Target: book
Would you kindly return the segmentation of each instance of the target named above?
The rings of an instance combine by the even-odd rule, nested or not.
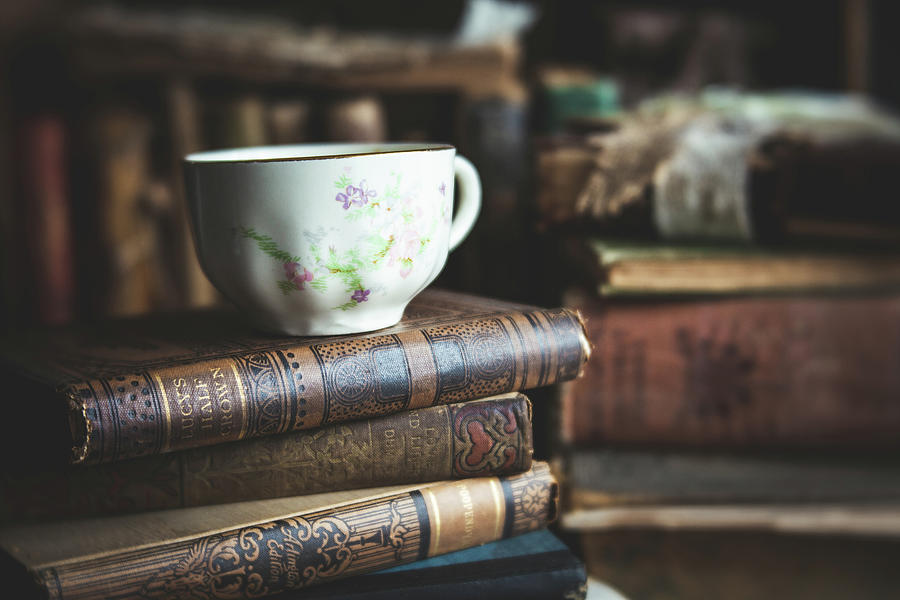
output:
[[[742,94],[712,89],[695,97],[667,96],[650,99],[633,111],[597,124],[596,131],[585,136],[556,138],[544,142],[539,150],[537,203],[544,226],[579,225],[598,232],[667,240],[702,239],[776,242],[801,239],[840,240],[851,243],[880,241],[895,244],[900,240],[900,224],[883,198],[891,196],[896,188],[895,172],[900,164],[900,120],[861,97],[800,93]]]
[[[538,387],[577,377],[590,352],[578,314],[566,309],[549,310],[432,289],[417,296],[407,308],[404,319],[394,327],[366,334],[311,338],[275,337],[257,334],[235,313],[181,313],[24,334],[2,344],[8,397],[29,400],[10,402],[7,418],[22,425],[3,442],[16,451],[2,456],[32,455],[58,459],[70,452],[73,463],[100,463],[304,429]]]
[[[27,117],[19,127],[18,143],[20,204],[12,209],[17,224],[11,228],[11,240],[18,248],[10,248],[21,263],[15,266],[15,278],[23,290],[21,313],[36,321],[47,324],[66,323],[75,315],[76,283],[68,166],[68,132],[62,116],[50,113]]]
[[[261,94],[249,93],[223,99],[212,100],[206,105],[205,132],[211,148],[229,148],[267,145],[268,139],[265,102]]]
[[[0,521],[43,518],[54,519],[185,507],[407,483],[415,483],[456,478],[517,473],[530,468],[532,455],[531,404],[523,394],[509,394],[484,400],[422,408],[371,419],[341,423],[312,430],[306,430],[108,464],[31,469],[24,460],[19,469],[0,474]]]
[[[185,155],[208,148],[208,144],[204,139],[202,128],[201,106],[195,89],[191,82],[183,76],[171,76],[172,72],[181,72],[177,70],[165,74],[167,79],[165,96],[168,132],[171,141],[170,166],[170,182],[172,197],[176,200],[171,224],[175,238],[172,251],[175,259],[171,261],[169,269],[177,283],[180,306],[189,307],[206,307],[214,305],[220,300],[218,293],[203,272],[196,254],[189,224],[189,214],[183,184],[184,178],[182,160]]]
[[[601,531],[625,529],[716,530],[752,530],[807,534],[830,534],[896,538],[900,533],[900,505],[895,502],[878,504],[787,504],[731,505],[725,504],[679,505],[613,506],[567,511],[562,518],[562,528],[580,531]]]
[[[91,121],[91,140],[95,155],[93,162],[96,196],[94,237],[97,248],[94,268],[101,273],[91,280],[92,303],[99,314],[110,316],[125,316],[145,313],[157,307],[164,288],[160,275],[164,267],[160,264],[161,248],[160,231],[147,200],[147,193],[150,186],[152,125],[148,116],[130,109],[110,108],[99,112]]]
[[[625,597],[648,600],[728,598],[734,600],[790,600],[805,599],[828,600],[877,600],[894,597],[899,580],[896,567],[900,554],[900,539],[885,536],[830,535],[776,532],[753,530],[717,530],[694,531],[647,529],[622,529],[585,534],[582,538],[583,557],[588,572],[621,591]]]
[[[308,140],[311,134],[311,124],[313,109],[311,102],[301,99],[281,99],[269,104],[266,109],[267,137],[271,144],[293,144],[302,143]]]
[[[848,502],[862,503],[900,502],[900,462],[890,456],[842,454],[831,455],[820,452],[750,452],[734,453],[634,448],[576,449],[568,456],[565,481],[567,506],[574,511],[623,506],[670,504],[750,504]]]
[[[885,290],[900,288],[900,254],[821,251],[799,249],[779,250],[737,245],[678,245],[592,239],[584,242],[574,241],[569,244],[574,255],[578,255],[601,295],[658,295],[769,294],[795,292],[847,292],[866,289]]]
[[[46,597],[73,600],[95,598],[156,597],[176,600],[203,597],[259,597],[410,562],[541,529],[556,517],[557,486],[546,463],[536,463],[528,473],[506,477],[488,477],[393,488],[381,488],[150,513],[133,516],[9,527],[0,530],[0,546]]]
[[[900,324],[900,295],[871,293],[814,297],[798,295],[772,297],[698,299],[693,301],[660,300],[608,301],[571,294],[566,304],[584,314],[594,354],[581,379],[565,385],[561,395],[562,440],[576,446],[621,443],[666,446],[796,447],[807,446],[859,447],[896,446],[900,429]]]
[[[387,139],[388,126],[384,107],[381,102],[376,96],[368,95],[360,95],[335,98],[324,108],[323,113],[325,135],[328,140],[339,142],[381,142]]]
[[[462,597],[490,597],[499,600],[559,600],[584,598],[586,583],[584,566],[562,541],[547,530],[539,530],[516,537],[356,577],[319,588],[286,593],[281,596],[284,600],[317,599],[352,600],[379,600],[425,598],[436,600],[452,600]]]

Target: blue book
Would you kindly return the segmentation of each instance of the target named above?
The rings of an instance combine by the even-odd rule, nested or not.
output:
[[[546,529],[516,537],[416,562],[369,574],[357,576],[314,588],[289,592],[277,596],[278,600],[324,599],[341,600],[391,600],[421,598],[432,600],[459,600],[463,598],[488,598],[492,600],[542,600],[584,597],[586,582],[585,565],[556,537]]]

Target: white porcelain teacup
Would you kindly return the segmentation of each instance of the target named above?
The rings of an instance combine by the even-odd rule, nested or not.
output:
[[[408,302],[434,280],[445,264],[447,254],[465,238],[474,224],[480,208],[480,183],[476,169],[449,144],[387,143],[383,144],[314,144],[228,149],[190,154],[185,159],[186,187],[197,253],[204,271],[215,286],[265,331],[295,335],[322,335],[370,331],[398,323]],[[460,204],[453,218],[454,179],[460,181]]]

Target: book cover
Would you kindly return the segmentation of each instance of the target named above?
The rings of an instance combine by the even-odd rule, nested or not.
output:
[[[530,468],[532,456],[532,426],[530,401],[519,393],[464,403],[434,406],[380,417],[271,436],[100,465],[32,469],[25,463],[18,469],[0,474],[0,521],[14,520],[102,515],[243,501],[369,487],[521,472]]]
[[[900,462],[895,457],[871,453],[866,454],[809,452],[721,452],[626,448],[574,449],[567,461],[567,506],[573,510],[586,510],[624,505],[677,504],[719,504],[848,502],[867,503],[900,502]]]
[[[541,529],[556,517],[557,486],[546,463],[536,463],[528,473],[506,477],[487,477],[404,487],[375,489],[149,513],[133,516],[9,527],[0,530],[0,546],[29,576],[46,597],[70,600],[100,598],[163,598],[175,600],[209,597],[260,597],[398,565]]]
[[[586,585],[585,565],[555,535],[545,529],[512,538],[412,563],[334,583],[317,589],[288,592],[281,596],[285,600],[315,599],[352,600],[389,600],[423,598],[434,600],[455,600],[461,597],[488,597],[498,600],[576,600],[584,598]]]
[[[594,354],[581,379],[565,385],[561,395],[563,439],[576,446],[620,443],[682,446],[783,447],[820,446],[896,446],[900,424],[900,298],[894,294],[863,294],[815,297],[799,296],[707,299],[692,301],[608,301],[570,296],[568,304],[584,313]]]
[[[740,245],[657,244],[610,240],[591,239],[584,242],[571,241],[572,254],[579,258],[600,295],[751,295],[785,293],[840,292],[900,289],[900,254],[793,248],[789,249],[770,249]]]
[[[399,325],[367,334],[317,338],[271,337],[254,333],[236,313],[208,313],[169,315],[33,333],[6,341],[0,352],[6,360],[9,417],[22,425],[11,439],[18,452],[53,455],[65,440],[73,446],[72,460],[77,463],[99,463],[305,429],[537,387],[577,377],[590,351],[577,313],[564,309],[547,310],[438,290],[426,290],[412,301]]]
[[[707,600],[711,598],[728,598],[732,600],[881,600],[895,596],[900,579],[896,566],[900,557],[900,542],[897,538],[727,530],[679,531],[652,529],[628,529],[587,534],[582,537],[583,556],[588,572],[619,590],[628,598],[647,600]]]

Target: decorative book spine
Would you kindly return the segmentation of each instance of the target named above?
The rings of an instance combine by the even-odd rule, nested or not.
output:
[[[65,389],[70,401],[72,430],[75,441],[74,463],[99,463],[317,427],[542,386],[577,377],[589,352],[580,317],[573,311],[560,309],[510,313],[502,316],[468,319],[457,323],[389,334],[327,340],[267,351],[170,366],[75,383]]]
[[[545,463],[536,463],[532,470],[521,475],[499,478],[478,478],[442,484],[198,537],[116,552],[40,568],[34,575],[49,599],[84,600],[99,598],[163,598],[170,600],[201,598],[254,598],[321,583],[341,577],[378,570],[528,532],[545,526],[556,517],[557,485]]]
[[[230,443],[118,463],[71,468],[58,472],[44,470],[0,478],[0,514],[5,519],[96,515],[194,506],[406,483],[416,483],[466,477],[512,474],[524,471],[531,467],[532,449],[531,405],[521,393],[487,400],[424,408],[368,420],[343,423],[318,429],[243,441],[238,452]]]

